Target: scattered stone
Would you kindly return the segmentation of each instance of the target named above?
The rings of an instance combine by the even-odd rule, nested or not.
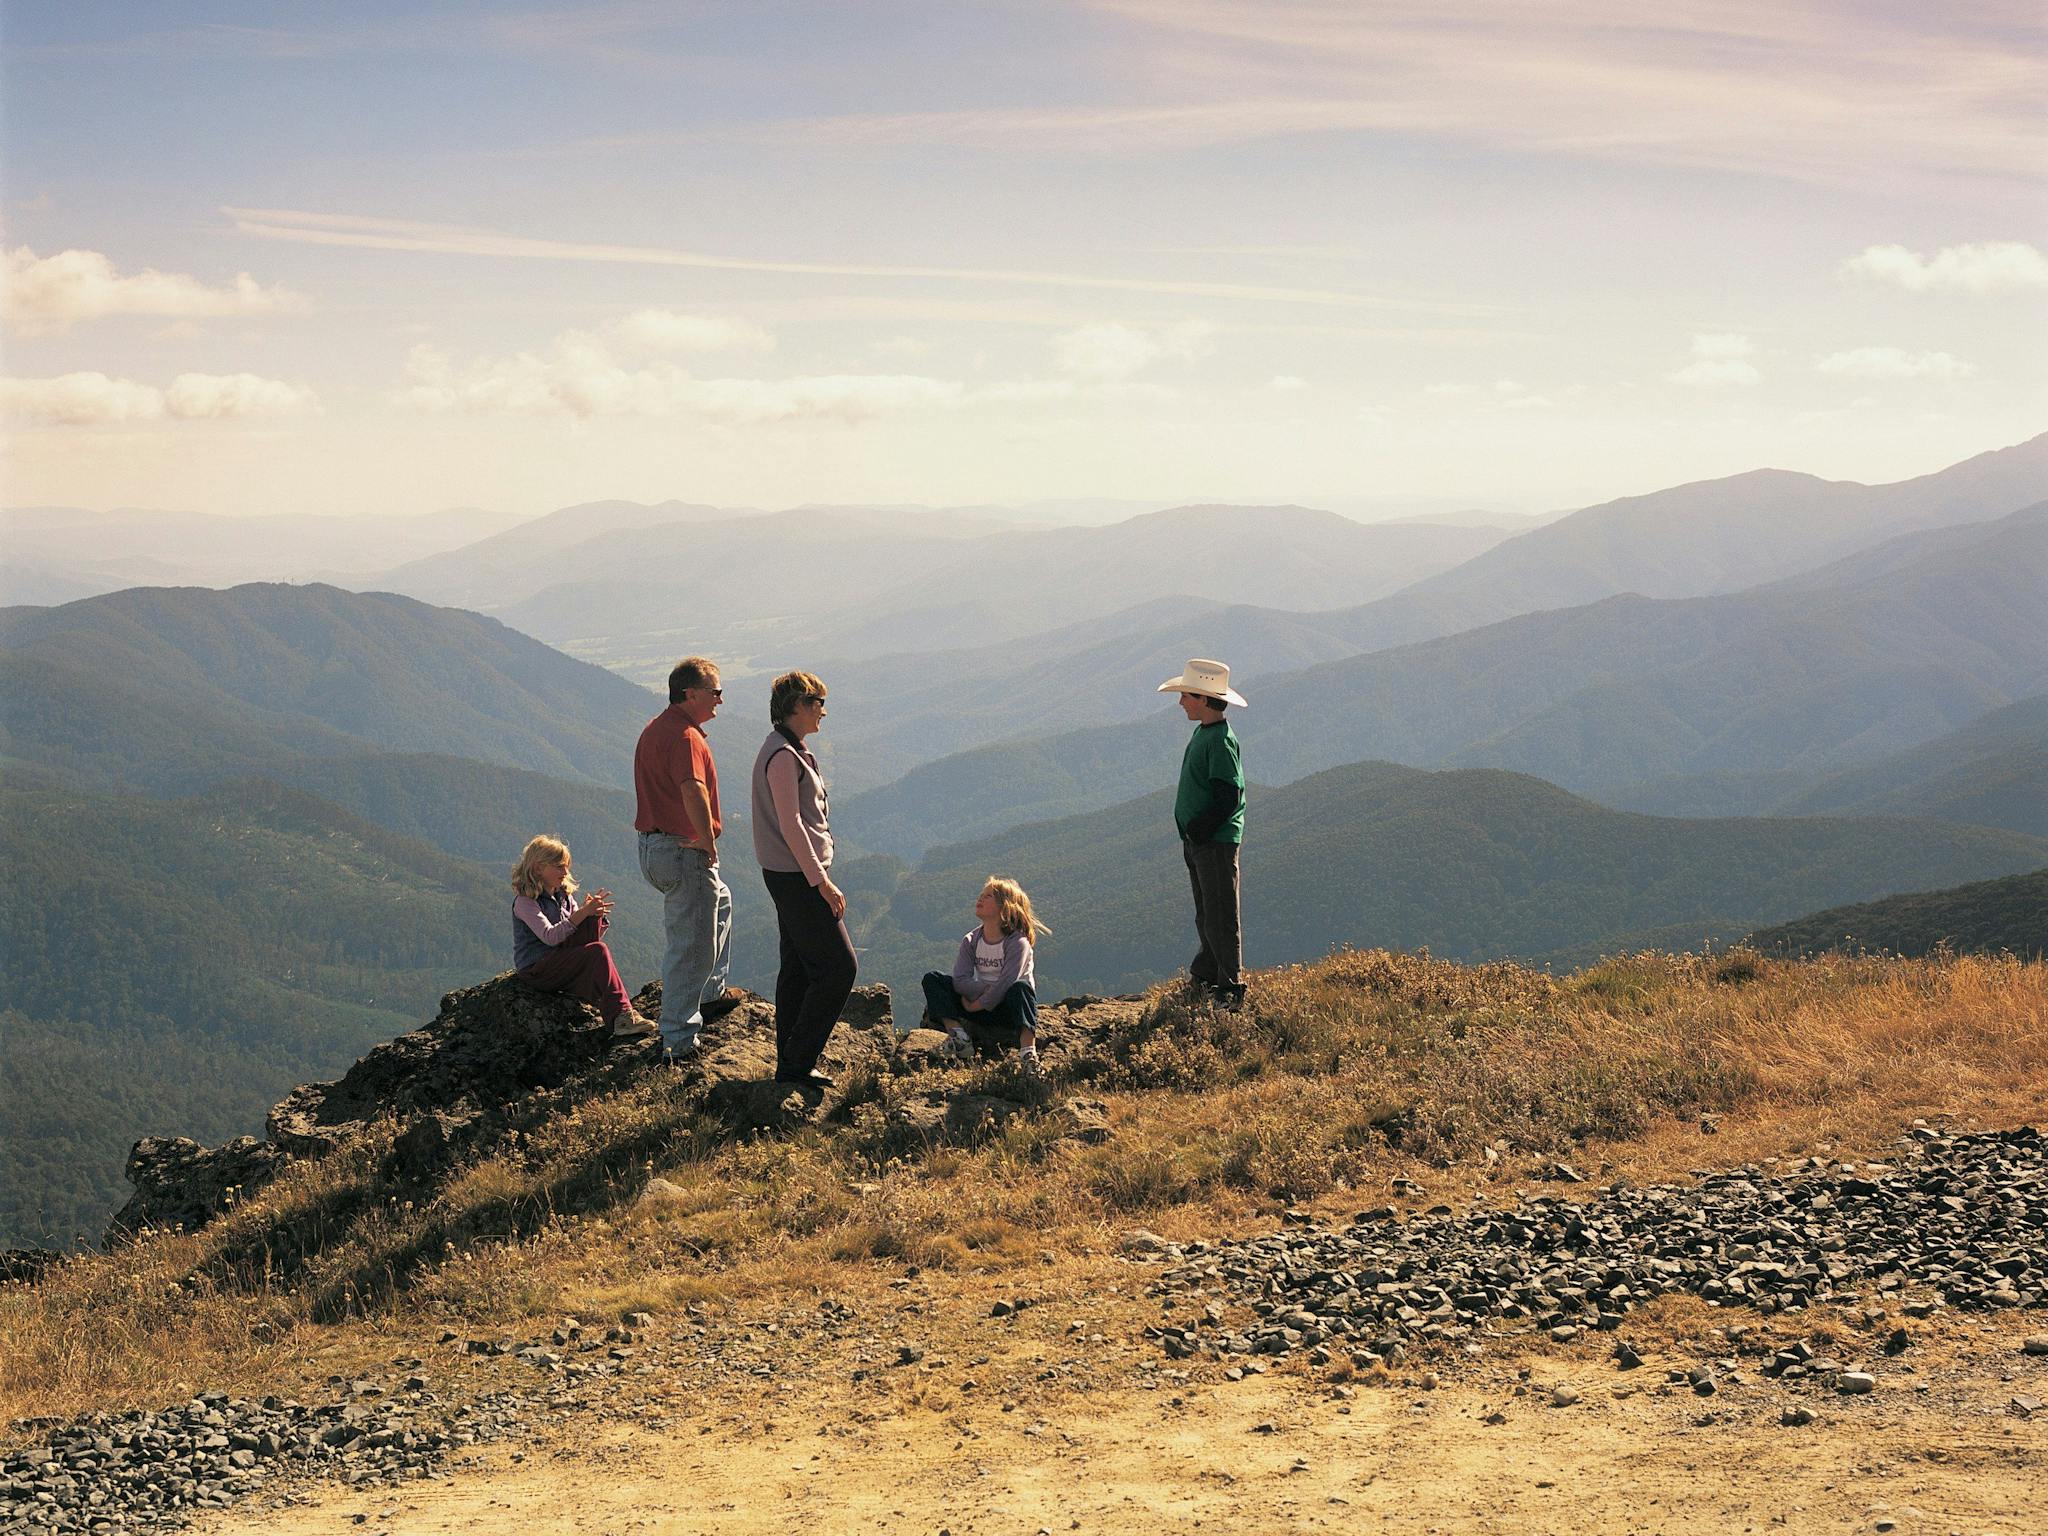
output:
[[[1947,1135],[1917,1127],[1892,1161],[1850,1167],[1817,1157],[1705,1173],[1684,1184],[1603,1186],[1583,1201],[1522,1193],[1511,1207],[1480,1206],[1460,1216],[1441,1206],[1402,1220],[1387,1206],[1363,1211],[1345,1226],[1288,1220],[1276,1232],[1239,1241],[1154,1248],[1125,1238],[1127,1250],[1168,1259],[1155,1285],[1164,1302],[1199,1291],[1204,1305],[1237,1304],[1197,1330],[1155,1331],[1170,1352],[1224,1361],[1325,1352],[1365,1370],[1420,1345],[1477,1352],[1491,1338],[1537,1333],[1561,1342],[1622,1326],[1629,1312],[1664,1294],[1689,1293],[1720,1306],[1780,1317],[1823,1305],[1849,1309],[1860,1326],[1875,1327],[1885,1314],[1868,1305],[1873,1292],[1910,1318],[1943,1308],[2048,1307],[2048,1140],[2037,1127]],[[1782,1380],[1839,1380],[1853,1362],[1820,1359],[1804,1344],[1778,1351],[1764,1372]],[[1732,1359],[1677,1378],[1702,1396],[1741,1383]],[[1910,1335],[1895,1327],[1876,1346],[1893,1355],[1912,1346]],[[1619,1340],[1612,1356],[1622,1370],[1641,1365],[1641,1353]]]
[[[1780,1420],[1782,1425],[1796,1427],[1808,1425],[1814,1422],[1816,1418],[1815,1412],[1810,1407],[1801,1404],[1786,1406],[1781,1412]]]
[[[2048,1335],[2037,1335],[2026,1338],[2021,1347],[2022,1353],[2028,1356],[2048,1356]]]
[[[1571,1385],[1561,1384],[1552,1389],[1551,1400],[1556,1407],[1568,1407],[1581,1402],[1581,1393]]]
[[[1836,1379],[1836,1390],[1842,1395],[1865,1395],[1875,1390],[1876,1378],[1867,1372],[1855,1371],[1844,1371]]]

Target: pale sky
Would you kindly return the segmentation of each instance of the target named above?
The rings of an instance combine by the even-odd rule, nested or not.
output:
[[[461,503],[527,513],[604,497],[778,506],[806,501],[977,502],[1084,496],[1324,503],[1400,497],[1542,511],[1768,465],[1872,482],[1914,475],[2048,429],[2047,38],[2038,4],[1666,0],[1098,0],[1094,3],[601,0],[546,9],[494,4],[17,0],[2,35],[5,504],[137,505],[221,512],[419,512]]]

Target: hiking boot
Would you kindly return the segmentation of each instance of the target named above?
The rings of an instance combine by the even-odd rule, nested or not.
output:
[[[663,1042],[659,1057],[664,1065],[678,1066],[694,1058],[699,1054],[701,1046],[700,1036],[693,1032],[687,1036],[675,1042]]]
[[[659,1025],[640,1014],[629,1005],[613,1022],[609,1035],[613,1040],[641,1039],[657,1032]]]
[[[1032,1048],[1020,1052],[1019,1062],[1022,1073],[1028,1079],[1036,1080],[1042,1077],[1043,1071],[1041,1060],[1036,1049]]]

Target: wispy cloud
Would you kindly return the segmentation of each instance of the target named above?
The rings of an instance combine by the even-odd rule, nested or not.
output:
[[[1395,299],[1333,290],[1074,273],[913,265],[803,262],[718,255],[680,249],[552,240],[460,226],[361,215],[224,207],[238,232],[263,238],[321,245],[496,258],[677,267],[823,277],[893,279],[1099,290],[1251,302],[1268,302],[1477,316],[1496,312],[1491,307]]]
[[[776,346],[773,335],[749,321],[730,316],[700,315],[647,307],[608,324],[607,332],[625,345],[640,351],[661,352],[769,351]]]
[[[1898,347],[1870,346],[1830,354],[1816,360],[1815,369],[1817,373],[1863,380],[1891,380],[1925,378],[1954,379],[1969,377],[1976,372],[1976,367],[1945,352],[1910,353]]]
[[[1983,294],[2048,286],[2048,257],[2032,245],[2020,242],[1985,242],[1944,247],[1929,259],[1901,245],[1873,245],[1843,263],[1843,274],[1894,284],[1914,292],[1959,292]]]
[[[1709,388],[1752,385],[1761,381],[1762,373],[1749,359],[1755,353],[1755,344],[1750,337],[1738,333],[1716,332],[1694,334],[1690,348],[1692,361],[1669,375],[1670,381],[1689,386]]]
[[[1081,327],[1053,339],[1054,366],[1060,373],[1083,379],[1104,380],[1127,378],[1162,360],[1192,362],[1211,350],[1215,327],[1201,322],[1188,322],[1162,327],[1148,327],[1117,323],[1101,323]]]
[[[247,373],[229,375],[181,374],[166,389],[92,370],[48,378],[0,379],[0,415],[45,425],[90,426],[163,419],[204,420],[298,415],[316,409],[317,401],[311,389]]]
[[[2038,185],[2038,103],[2048,91],[2037,17],[2027,0],[1995,0],[1965,9],[1891,7],[1879,14],[1853,0],[1672,0],[1649,13],[1633,0],[1565,0],[1538,6],[1482,0],[1265,0],[1096,0],[1097,6],[1149,32],[1147,82],[1193,105],[1125,126],[1123,135],[1186,143],[1330,130],[1382,129],[1571,155],[1714,167],[1839,183],[1881,167],[1892,180],[1964,174]]]
[[[0,314],[11,327],[26,333],[61,333],[76,323],[120,315],[195,318],[253,314],[305,307],[303,299],[280,286],[265,288],[246,273],[239,273],[230,284],[214,288],[191,276],[147,270],[122,276],[105,254],[76,248],[40,258],[28,246],[7,250],[0,266]]]
[[[636,367],[620,362],[604,339],[590,332],[568,332],[547,356],[524,352],[507,357],[478,359],[459,365],[445,353],[423,345],[408,355],[404,384],[395,397],[398,405],[428,413],[503,414],[588,420],[604,417],[698,418],[744,425],[806,418],[858,422],[889,413],[956,404],[964,392],[958,382],[910,375],[818,375],[775,379],[699,378],[671,363],[659,360]]]

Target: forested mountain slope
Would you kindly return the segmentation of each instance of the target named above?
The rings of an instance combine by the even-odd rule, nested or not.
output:
[[[1817,913],[1753,933],[1746,942],[1770,952],[1806,954],[1830,950],[1890,952],[1912,956],[1926,955],[1941,947],[1963,952],[2008,953],[2038,960],[2048,948],[2048,867],[2033,872],[1941,890],[1919,891]]]
[[[1386,763],[1355,763],[1275,789],[1253,785],[1243,863],[1246,960],[1257,966],[1317,958],[1340,943],[1422,949],[1453,959],[1544,958],[1630,944],[1649,930],[1684,928],[1686,944],[1731,940],[1781,916],[1898,890],[2029,870],[2048,857],[2048,841],[2005,832],[1907,819],[1674,820],[1614,812],[1528,776],[1492,771],[1426,772]],[[981,881],[994,872],[1021,879],[1054,932],[1036,961],[1046,992],[1124,990],[1185,966],[1193,945],[1187,878],[1171,819],[1171,794],[1165,791],[1099,811],[934,849],[900,879],[880,916],[862,921],[866,969],[897,986],[914,983],[916,972],[948,963]]]

